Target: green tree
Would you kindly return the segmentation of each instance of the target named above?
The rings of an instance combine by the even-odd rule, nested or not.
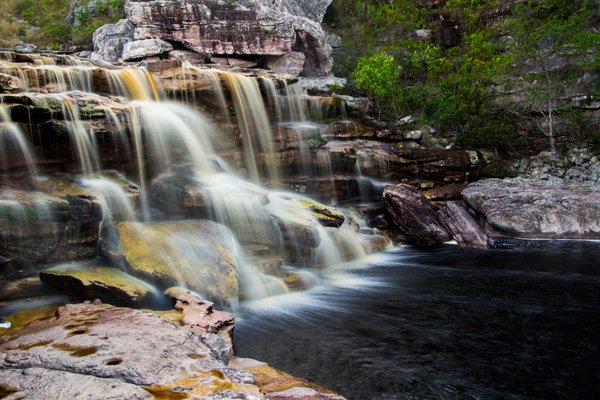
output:
[[[384,99],[390,99],[392,105],[395,104],[395,98],[398,77],[401,70],[400,66],[396,62],[394,57],[383,52],[379,52],[367,57],[363,57],[359,59],[357,66],[352,75],[354,83],[358,88],[366,91],[371,99],[375,100],[379,113],[379,119],[381,119],[381,113]]]
[[[524,116],[528,111],[523,108],[532,108],[542,116],[542,121],[534,120],[539,130],[548,137],[551,150],[557,153],[555,124],[557,112],[567,89],[564,73],[568,73],[573,77],[598,68],[598,46],[600,46],[600,34],[590,29],[593,13],[591,4],[586,0],[579,0],[568,2],[557,0],[530,0],[516,8],[512,18],[508,19],[506,25],[511,33],[511,39],[508,44],[507,53],[511,61],[509,72],[516,80],[527,100],[525,104],[515,105],[516,112]]]

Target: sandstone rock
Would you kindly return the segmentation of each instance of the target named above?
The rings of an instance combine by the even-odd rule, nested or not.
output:
[[[136,40],[124,43],[122,57],[125,61],[144,58],[162,54],[173,50],[173,46],[169,43],[160,39],[147,39],[143,40]]]
[[[213,56],[210,60],[212,63],[220,65],[244,68],[250,68],[255,67],[259,64],[256,61],[248,60],[232,57],[218,57]]]
[[[160,38],[164,40],[180,42],[186,47],[199,53],[220,54],[284,54],[290,51],[294,40],[294,32],[289,21],[270,18],[268,9],[261,7],[260,2],[246,0],[229,3],[210,1],[199,2],[167,0],[148,1],[130,0],[125,4],[128,17],[136,26],[135,39]]]
[[[0,391],[7,400],[20,399],[42,400],[49,399],[68,399],[105,400],[111,399],[116,400],[122,399],[141,400],[153,399],[152,395],[141,387],[123,382],[117,379],[100,378],[92,376],[41,368],[9,369],[0,371]]]
[[[328,95],[332,93],[332,88],[343,87],[347,84],[347,80],[343,78],[331,77],[314,78],[300,77],[298,83],[303,90],[310,94],[317,95]]]
[[[169,59],[176,60],[183,62],[183,61],[187,61],[193,64],[200,64],[205,62],[205,56],[196,52],[192,51],[180,50],[174,50],[169,52]]]
[[[155,223],[149,224],[122,222],[111,228],[103,245],[104,253],[120,266],[133,275],[154,282],[164,287],[181,284],[210,298],[225,303],[236,301],[238,296],[237,265],[233,252],[234,244],[230,231],[224,226],[209,221],[195,220],[169,223]]]
[[[40,272],[40,280],[63,293],[78,297],[83,300],[89,300],[97,298],[115,305],[135,305],[140,306],[149,301],[157,294],[152,286],[123,272],[117,268],[98,266],[88,266],[80,264],[64,264]]]
[[[528,238],[577,239],[600,239],[600,191],[580,186],[564,186],[561,181],[555,182],[518,178],[512,179],[487,179],[470,184],[463,192],[463,197],[471,207],[485,218],[485,230],[490,236],[501,235]]]
[[[338,228],[344,223],[345,219],[344,214],[338,210],[332,207],[330,207],[307,198],[297,199],[296,202],[305,209],[309,210],[321,225],[329,227],[334,227]]]
[[[134,40],[134,26],[129,19],[123,19],[115,24],[106,24],[95,31],[93,35],[94,51],[89,58],[92,60],[114,62],[121,58],[125,44]]]
[[[450,201],[438,211],[438,218],[443,225],[456,241],[459,245],[480,248],[487,248],[488,244],[487,235],[480,226],[473,216],[469,212],[466,206],[458,201]]]
[[[285,55],[277,57],[267,62],[266,66],[274,73],[285,74],[289,74],[292,78],[296,78],[303,72],[306,60],[305,54],[297,51],[293,51]]]
[[[440,223],[435,212],[432,207],[430,202],[415,188],[409,185],[401,184],[393,186],[389,186],[384,189],[383,200],[387,211],[391,216],[396,226],[405,234],[417,243],[429,245],[436,244],[450,240],[450,236]]]
[[[298,17],[292,18],[292,24],[296,33],[296,38],[294,46],[292,50],[304,53],[305,57],[304,69],[300,75],[304,77],[326,77],[331,75],[333,64],[332,49],[328,42],[324,32],[319,24],[313,21]]]
[[[58,371],[68,381],[64,390],[72,390],[71,383],[80,382],[90,393],[90,398],[130,398],[126,397],[100,397],[106,392],[97,392],[106,387],[103,382],[112,384],[111,389],[116,392],[128,390],[136,398],[149,398],[135,388],[141,387],[155,396],[176,396],[182,393],[194,398],[211,399],[224,398],[219,393],[227,388],[230,398],[251,399],[263,399],[250,373],[227,366],[227,358],[216,358],[212,344],[224,342],[219,336],[209,333],[199,334],[154,314],[130,309],[90,304],[61,306],[55,317],[30,323],[19,331],[9,331],[0,338],[0,383],[8,382],[9,387],[38,394],[36,398],[56,398],[51,395],[57,386],[42,387],[32,380],[10,381],[17,374],[28,375],[41,370]],[[42,379],[46,372],[39,372]],[[21,386],[16,388],[17,381]]]

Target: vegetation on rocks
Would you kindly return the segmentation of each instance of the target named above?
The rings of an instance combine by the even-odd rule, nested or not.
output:
[[[570,2],[555,0],[502,1],[496,0],[455,0],[437,1],[395,0],[371,2],[334,0],[325,20],[329,28],[342,36],[344,46],[337,51],[334,71],[337,75],[352,78],[356,88],[372,92],[361,80],[361,72],[375,54],[392,56],[401,68],[399,79],[389,79],[393,87],[386,90],[379,105],[387,120],[395,120],[406,115],[413,115],[423,125],[429,125],[458,144],[476,147],[486,147],[502,151],[514,151],[525,145],[533,147],[540,136],[546,137],[545,146],[559,151],[557,126],[561,124],[563,143],[584,138],[594,142],[594,124],[576,98],[591,101],[599,95],[600,32],[594,29],[600,18],[600,8],[597,2],[582,0]],[[372,67],[383,73],[384,63],[375,63]]]
[[[105,23],[115,22],[124,16],[124,0],[3,0],[0,4],[0,47],[10,48],[24,42],[34,44],[43,49],[67,49],[72,46],[78,46],[91,47],[91,38],[94,31]]]

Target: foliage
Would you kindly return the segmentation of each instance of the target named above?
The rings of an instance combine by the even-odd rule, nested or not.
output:
[[[42,49],[63,48],[73,45],[90,45],[92,33],[99,27],[106,23],[115,22],[123,16],[124,0],[1,0],[0,5],[0,47],[12,47],[21,42],[32,42]],[[74,16],[69,14],[74,10]]]
[[[335,0],[325,21],[330,29],[341,35],[345,46],[336,57],[336,74],[353,78],[356,85],[363,88],[357,81],[365,59],[374,53],[385,53],[393,57],[401,69],[394,88],[385,88],[390,95],[382,96],[380,106],[385,118],[392,120],[401,115],[412,115],[435,127],[439,135],[451,136],[453,141],[466,146],[485,147],[508,152],[528,143],[529,137],[526,133],[533,120],[531,112],[543,115],[562,113],[561,120],[569,124],[577,117],[563,100],[567,88],[573,88],[578,79],[586,73],[600,71],[600,43],[596,27],[600,17],[600,9],[596,0],[532,0],[507,2],[502,0],[446,0],[433,7],[424,1],[396,0],[363,1],[359,0]],[[451,43],[442,40],[446,28],[459,33],[459,41]],[[514,99],[513,92],[517,98],[527,98],[527,104],[510,104]],[[554,68],[562,59],[567,59],[567,68]],[[577,136],[588,137],[583,128],[577,128]],[[587,92],[594,91],[590,86],[582,89]],[[546,121],[541,128],[554,125]],[[506,100],[499,100],[503,94]]]

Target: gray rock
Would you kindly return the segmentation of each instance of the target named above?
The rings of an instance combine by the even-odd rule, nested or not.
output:
[[[99,378],[97,377],[41,368],[9,369],[0,370],[0,387],[9,394],[2,399],[13,400],[26,398],[32,400],[65,399],[106,400],[118,400],[122,399],[137,400],[154,399],[150,393],[138,386],[126,383],[116,379]]]
[[[106,24],[95,31],[93,35],[94,50],[89,59],[96,61],[102,61],[115,62],[119,60],[122,56],[124,45],[134,40],[134,32],[135,26],[127,19],[123,19],[115,24]]]
[[[287,74],[291,75],[293,78],[297,78],[303,71],[306,60],[306,57],[304,53],[293,51],[287,54],[273,59],[267,63],[267,67],[274,73]]]
[[[463,203],[459,201],[450,201],[438,211],[438,217],[440,221],[456,241],[459,245],[480,248],[488,248],[488,240],[487,235]]]
[[[128,42],[124,44],[123,49],[122,57],[125,61],[144,58],[162,54],[163,53],[173,50],[173,46],[169,43],[160,39],[148,39],[144,40],[137,40]]]
[[[547,181],[518,178],[513,179],[488,179],[470,184],[463,192],[462,196],[472,208],[485,217],[486,221],[485,231],[490,235],[501,235],[526,238],[583,239],[600,239],[600,190],[582,186],[567,186],[561,181]]]
[[[29,53],[33,52],[37,49],[37,45],[30,43],[22,43],[24,44],[20,44],[15,47],[15,51],[19,53]]]
[[[327,41],[332,48],[338,48],[342,46],[342,39],[340,36],[330,32],[326,32],[325,34]]]
[[[283,4],[284,9],[290,14],[307,18],[319,23],[321,23],[329,6],[332,2],[332,0],[276,0],[276,3]]]
[[[418,243],[427,245],[438,244],[450,240],[450,236],[446,230],[440,223],[435,212],[432,207],[431,203],[423,196],[419,190],[412,186],[404,184],[397,184],[399,185],[389,186],[384,189],[383,196],[383,201],[387,211],[391,216],[393,221],[400,231]]]

